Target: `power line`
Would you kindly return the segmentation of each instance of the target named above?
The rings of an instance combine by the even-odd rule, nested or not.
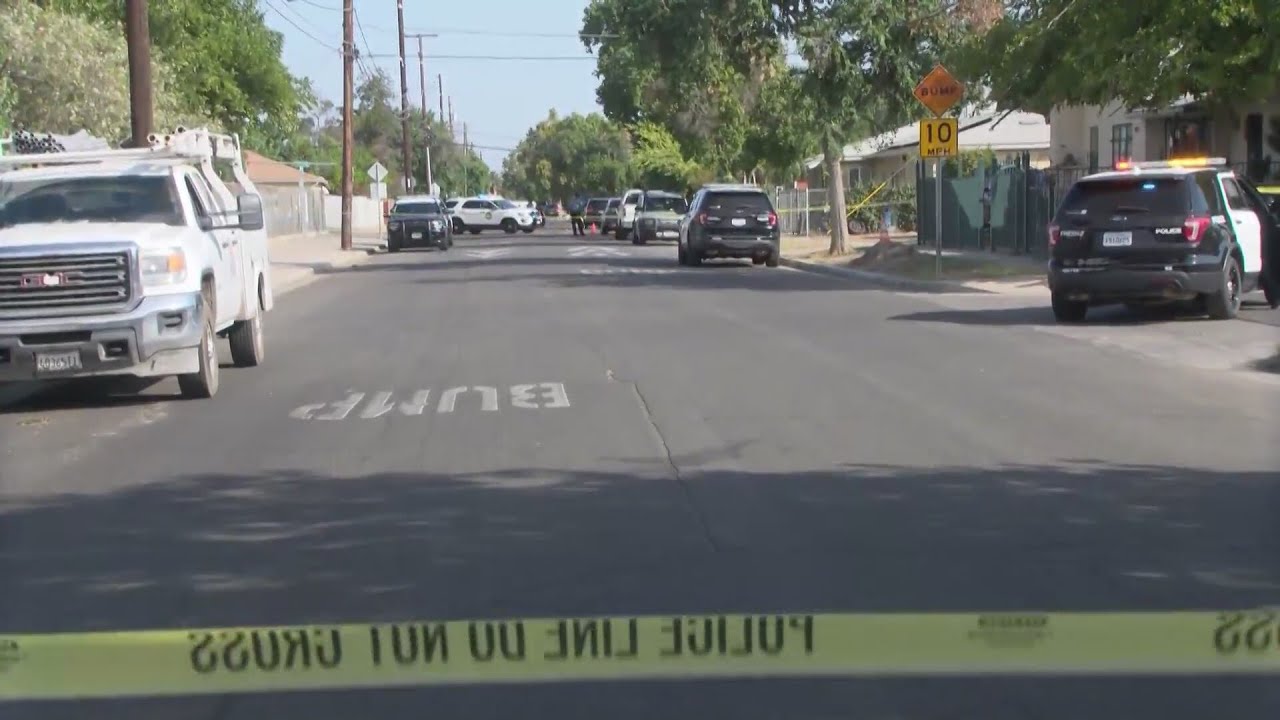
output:
[[[340,49],[330,45],[309,32],[282,11],[272,4],[271,0],[264,0],[267,7],[273,11],[297,30],[323,47],[332,51],[341,53]]]
[[[434,54],[431,59],[462,60],[511,61],[570,61],[597,60],[596,56],[591,55],[571,56],[509,56],[487,55],[450,55]],[[393,58],[398,59],[398,55],[392,54],[373,54],[368,57],[389,59]]]
[[[372,51],[359,18],[358,13],[353,9],[353,15],[356,26],[364,43],[367,56],[372,56]],[[361,70],[366,78],[374,74],[361,61],[361,57],[358,53],[355,60],[360,64]]]

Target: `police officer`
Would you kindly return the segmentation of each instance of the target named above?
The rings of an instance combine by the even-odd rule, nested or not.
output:
[[[585,231],[584,214],[586,202],[582,197],[576,197],[571,200],[569,207],[569,211],[571,218],[571,223],[574,236],[585,236]]]

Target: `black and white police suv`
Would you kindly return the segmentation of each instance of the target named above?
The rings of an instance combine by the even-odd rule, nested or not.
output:
[[[1239,312],[1242,293],[1261,288],[1274,308],[1279,300],[1274,267],[1264,274],[1264,257],[1274,265],[1280,240],[1280,223],[1256,189],[1229,169],[1224,160],[1203,158],[1117,165],[1115,170],[1085,176],[1070,188],[1049,228],[1050,259],[1048,277],[1054,315],[1059,322],[1082,322],[1091,306],[1119,303],[1140,305],[1194,300],[1213,319],[1230,319]]]

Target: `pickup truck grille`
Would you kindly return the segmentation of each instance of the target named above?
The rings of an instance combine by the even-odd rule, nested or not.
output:
[[[130,280],[130,257],[127,251],[116,252],[12,257],[0,256],[0,319],[22,318],[110,312],[120,309],[132,299],[132,286]]]

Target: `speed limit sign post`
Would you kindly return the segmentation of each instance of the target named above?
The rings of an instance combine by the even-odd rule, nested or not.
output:
[[[913,95],[936,117],[920,121],[919,130],[919,154],[922,159],[933,158],[935,162],[935,223],[934,227],[935,243],[935,277],[941,277],[942,220],[942,169],[945,158],[958,156],[958,121],[954,118],[941,117],[963,98],[964,86],[940,64],[932,69],[914,89]]]

